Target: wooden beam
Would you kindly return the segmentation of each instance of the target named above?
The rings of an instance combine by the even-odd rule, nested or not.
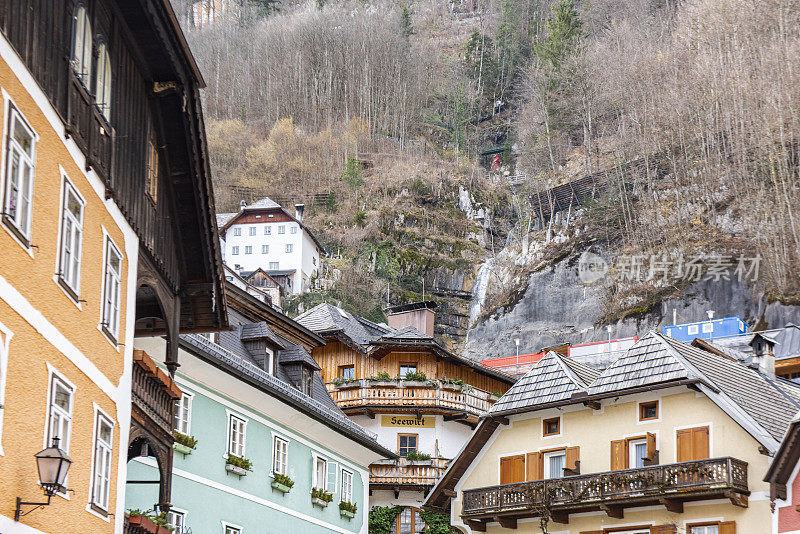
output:
[[[593,410],[600,410],[601,408],[601,404],[599,401],[593,400],[588,400],[583,403],[583,404]]]
[[[367,408],[364,409],[364,414],[371,419],[375,419],[375,414],[371,409]]]
[[[735,506],[743,508],[748,508],[749,504],[748,496],[739,493],[733,492],[726,492],[725,495],[726,498],[730,499],[731,503]]]
[[[494,420],[498,422],[500,424],[508,426],[510,423],[509,419],[506,417],[494,417]]]
[[[658,501],[666,507],[667,511],[674,513],[683,513],[684,509],[683,502],[675,499],[665,498],[660,498]]]
[[[568,513],[564,512],[551,512],[551,520],[556,523],[563,524],[569,524],[569,517]]]
[[[467,524],[472,531],[481,532],[486,532],[486,522],[482,521],[472,520],[467,520]]]
[[[395,499],[397,499],[399,498],[400,488],[399,486],[396,486],[393,488]]]
[[[501,527],[511,529],[517,529],[517,519],[510,517],[494,516],[494,520],[499,523]]]
[[[444,415],[444,421],[454,421],[466,419],[469,415],[465,412],[460,412],[460,413]]]
[[[444,488],[446,489],[442,489],[442,494],[450,498],[456,498],[457,496],[457,492],[453,490]]]
[[[611,518],[620,519],[624,518],[624,509],[622,506],[614,505],[601,504],[600,507],[605,513],[606,511],[607,516]]]

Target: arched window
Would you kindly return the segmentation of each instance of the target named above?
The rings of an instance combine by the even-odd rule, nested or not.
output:
[[[105,40],[101,38],[98,41],[98,53],[95,82],[95,96],[96,104],[107,121],[110,121],[111,99],[111,83],[112,79],[110,58]]]
[[[92,34],[91,23],[85,5],[80,4],[76,7],[73,19],[73,37],[71,62],[73,70],[85,87],[89,87],[92,58]]]

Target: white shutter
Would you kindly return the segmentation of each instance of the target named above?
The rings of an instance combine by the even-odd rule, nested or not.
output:
[[[317,475],[316,462],[317,458],[316,454],[312,453],[311,458],[312,484],[312,488],[316,488],[319,487],[319,481],[317,481]]]
[[[337,490],[337,485],[338,463],[329,461],[326,464],[326,491],[335,494]]]

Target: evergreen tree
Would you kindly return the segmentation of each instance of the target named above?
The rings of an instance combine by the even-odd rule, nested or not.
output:
[[[573,0],[558,0],[552,7],[552,13],[546,24],[546,37],[542,42],[535,45],[534,52],[538,59],[553,72],[558,72],[566,60],[580,49],[583,34],[582,23],[574,6]]]

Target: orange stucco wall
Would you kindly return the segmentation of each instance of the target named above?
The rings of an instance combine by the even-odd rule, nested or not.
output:
[[[120,424],[128,425],[129,421],[121,421],[114,400],[91,380],[92,373],[85,372],[55,345],[53,332],[64,336],[116,389],[124,370],[124,347],[114,347],[98,328],[102,317],[102,299],[104,228],[124,256],[120,310],[120,343],[125,344],[128,261],[123,230],[115,221],[104,201],[95,191],[40,107],[49,105],[34,99],[37,93],[28,93],[15,63],[0,56],[0,86],[4,92],[0,117],[5,130],[8,118],[6,102],[9,97],[37,134],[31,241],[31,255],[0,225],[0,277],[22,295],[21,299],[6,289],[0,292],[0,323],[13,333],[9,345],[2,432],[0,439],[4,454],[0,458],[0,515],[12,518],[17,495],[28,501],[41,500],[42,492],[38,487],[34,454],[43,448],[48,402],[49,363],[75,386],[71,443],[69,453],[73,461],[69,477],[70,499],[55,497],[51,506],[33,512],[23,519],[23,523],[47,532],[112,532],[115,518],[106,521],[86,511],[90,497],[95,405],[115,420],[113,449],[110,512],[115,513]],[[80,291],[80,309],[55,282],[62,179],[60,166],[85,200]],[[34,328],[30,315],[23,317],[12,302],[26,302],[42,314]],[[45,332],[40,324],[49,324],[56,328]],[[0,183],[4,185],[5,171],[3,167]]]

